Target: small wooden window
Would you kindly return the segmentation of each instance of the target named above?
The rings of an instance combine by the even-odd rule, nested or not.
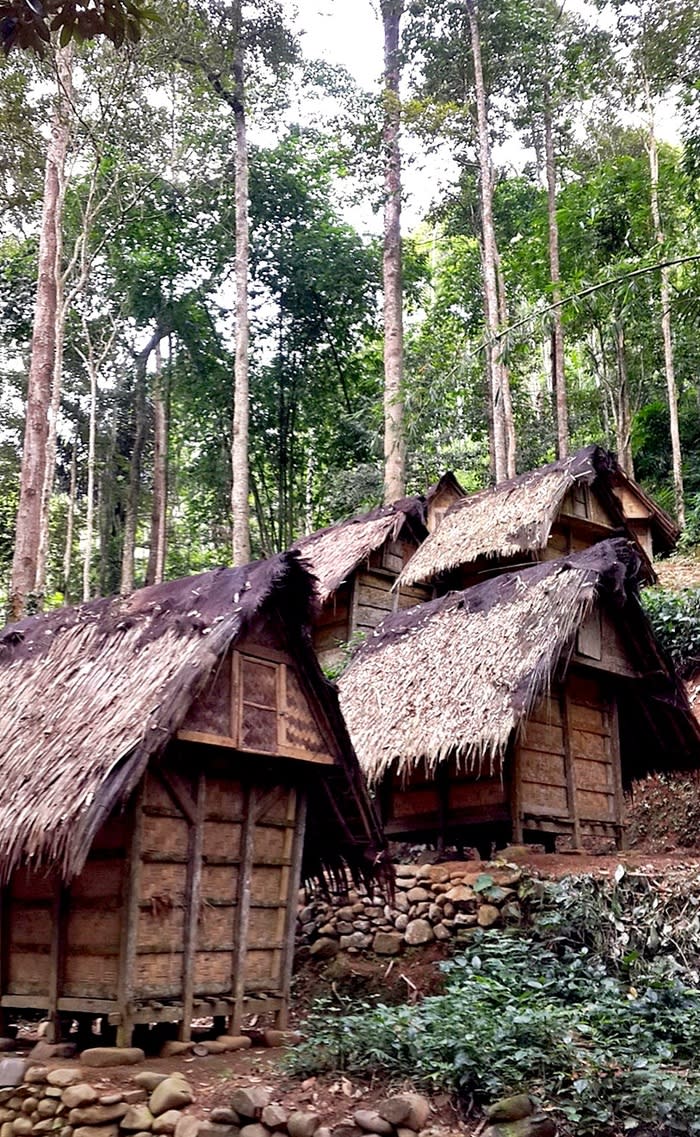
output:
[[[578,482],[574,484],[572,491],[572,502],[574,515],[580,517],[588,518],[590,513],[590,506],[588,486],[582,482]]]
[[[590,659],[600,661],[602,657],[602,637],[601,614],[600,608],[596,608],[587,618],[580,628],[577,637],[577,651],[580,655]]]
[[[245,749],[274,754],[278,750],[279,664],[243,655],[239,655],[239,668],[240,746]]]

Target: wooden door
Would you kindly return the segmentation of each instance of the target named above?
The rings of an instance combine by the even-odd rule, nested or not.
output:
[[[615,694],[610,689],[610,677],[574,674],[568,678],[566,689],[569,746],[574,775],[576,811],[579,824],[583,832],[594,832],[621,825],[621,808],[619,738]]]

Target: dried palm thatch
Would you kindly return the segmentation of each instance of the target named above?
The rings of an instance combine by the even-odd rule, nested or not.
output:
[[[678,530],[671,518],[653,502],[639,486],[626,476],[611,453],[593,445],[582,449],[568,457],[457,501],[447,512],[439,526],[424,543],[403,571],[400,582],[407,585],[429,581],[460,566],[470,564],[479,558],[506,559],[543,550],[546,546],[554,523],[566,496],[576,483],[590,484],[605,506],[614,524],[632,540],[634,535],[627,525],[615,488],[626,486],[651,513],[656,545],[665,552],[672,548],[678,537]]]
[[[627,541],[620,539],[600,543],[584,552],[496,578],[399,613],[384,621],[357,654],[340,681],[341,704],[361,766],[370,784],[377,784],[389,770],[402,775],[420,762],[431,772],[446,759],[455,757],[461,767],[477,773],[499,770],[509,744],[572,651],[576,633],[595,604],[601,601],[620,609],[638,661],[649,666],[667,704],[680,713],[697,761],[700,736],[690,722],[687,704],[669,662],[662,656],[636,597],[637,553]]]
[[[317,595],[322,605],[370,554],[383,545],[386,540],[397,540],[405,529],[415,533],[417,540],[422,540],[427,534],[425,523],[425,497],[413,495],[387,506],[380,506],[363,515],[342,521],[298,540],[293,547],[301,552],[317,579]]]
[[[314,582],[297,554],[287,553],[240,569],[222,569],[138,591],[126,599],[107,599],[23,620],[0,633],[0,698],[4,710],[0,727],[0,776],[4,788],[0,812],[0,872],[6,879],[17,864],[57,864],[66,880],[81,870],[96,831],[117,805],[126,801],[152,758],[162,752],[227,651],[262,613],[279,622],[336,731],[340,766],[328,774],[336,809],[348,819],[344,831],[336,824],[325,828],[307,852],[307,873],[340,870],[346,863],[363,873],[367,846],[382,844],[332,689],[321,676],[311,646],[308,627]],[[330,803],[324,798],[320,811],[327,817]]]

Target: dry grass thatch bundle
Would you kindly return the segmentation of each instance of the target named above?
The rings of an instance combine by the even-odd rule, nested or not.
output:
[[[465,497],[451,507],[438,527],[424,543],[406,567],[400,579],[406,585],[429,581],[460,566],[474,562],[480,557],[506,559],[521,554],[541,551],[547,544],[553,524],[569,491],[578,481],[592,486],[604,501],[610,516],[623,532],[626,528],[624,515],[614,491],[616,486],[626,485],[653,514],[654,525],[660,541],[670,549],[679,535],[673,521],[634,483],[620,469],[613,455],[593,444],[578,451],[567,458],[501,483],[497,486]]]
[[[570,656],[576,633],[599,598],[622,609],[634,647],[663,681],[666,698],[688,709],[669,663],[661,655],[636,596],[637,554],[624,539],[603,542],[583,552],[495,578],[461,592],[455,592],[387,619],[356,655],[340,682],[341,704],[361,766],[370,784],[377,784],[389,770],[402,774],[423,760],[429,772],[454,755],[464,769],[493,772],[503,760],[511,737],[523,726],[531,709],[556,675],[560,662]]]
[[[67,879],[80,870],[97,830],[114,808],[128,798],[151,758],[163,750],[225,654],[263,612],[281,624],[334,727],[344,759],[344,769],[327,768],[349,825],[344,834],[334,821],[311,848],[312,872],[339,868],[352,857],[355,839],[360,861],[369,842],[381,844],[333,692],[322,677],[310,645],[309,621],[314,583],[297,553],[286,553],[251,566],[219,570],[137,591],[126,599],[107,599],[27,619],[0,633],[0,698],[4,710],[0,730],[0,775],[4,791],[0,808],[0,870],[5,879],[19,862],[58,864]],[[327,816],[330,802],[324,801],[321,812]]]
[[[317,580],[317,594],[320,602],[324,603],[368,556],[387,541],[397,539],[406,525],[421,539],[426,536],[425,519],[425,497],[415,496],[405,498],[388,506],[380,506],[365,514],[339,522],[301,539],[294,544],[311,568]]]

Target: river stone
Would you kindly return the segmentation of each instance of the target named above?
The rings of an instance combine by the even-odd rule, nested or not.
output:
[[[479,927],[486,928],[492,927],[500,921],[500,912],[498,908],[493,905],[488,904],[484,904],[479,907],[477,915],[477,922]]]
[[[97,1100],[98,1094],[96,1089],[92,1085],[82,1082],[71,1085],[64,1089],[61,1096],[63,1103],[70,1109],[79,1108],[93,1104]]]
[[[168,1075],[163,1073],[151,1071],[143,1071],[133,1076],[133,1080],[136,1085],[150,1093],[159,1085],[167,1079]]]
[[[397,878],[416,876],[417,870],[415,865],[400,864],[395,866],[395,871]]]
[[[530,1116],[535,1112],[535,1104],[530,1095],[522,1093],[501,1099],[492,1104],[486,1111],[486,1119],[490,1122],[499,1124],[503,1122],[514,1122]]]
[[[144,1088],[136,1088],[134,1089],[122,1091],[122,1099],[126,1104],[131,1105],[140,1104],[147,1101],[148,1093]]]
[[[153,1116],[150,1110],[146,1104],[139,1104],[130,1106],[121,1121],[120,1125],[122,1129],[133,1131],[146,1131],[150,1130],[153,1124]]]
[[[105,1106],[110,1106],[120,1104],[123,1100],[123,1095],[119,1092],[114,1092],[101,1095],[98,1099],[98,1104]]]
[[[441,922],[434,927],[434,935],[436,940],[444,942],[450,939],[451,935],[450,931]]]
[[[374,937],[372,948],[375,953],[379,955],[392,956],[398,955],[402,950],[403,944],[403,936],[400,932],[377,932]]]
[[[290,1113],[281,1105],[272,1103],[263,1110],[261,1116],[262,1123],[269,1129],[273,1131],[285,1128]]]
[[[555,1123],[551,1117],[542,1113],[538,1113],[517,1121],[494,1124],[486,1128],[483,1133],[483,1137],[556,1137],[557,1132]]]
[[[432,897],[430,892],[419,886],[415,886],[406,893],[409,903],[414,904],[430,901]]]
[[[145,1060],[145,1055],[143,1049],[132,1047],[97,1047],[84,1050],[80,1057],[81,1062],[88,1067],[111,1067],[137,1064]]]
[[[211,1121],[217,1124],[221,1124],[233,1126],[240,1126],[240,1117],[234,1110],[224,1107],[220,1107],[212,1110],[209,1117]]]
[[[193,1042],[188,1042],[176,1040],[167,1040],[162,1047],[160,1053],[160,1058],[175,1057],[191,1052],[194,1046]]]
[[[38,1084],[45,1083],[49,1072],[47,1068],[43,1066],[31,1066],[26,1072],[24,1079],[25,1082],[29,1084]]]
[[[119,1129],[117,1125],[89,1126],[81,1126],[73,1130],[73,1137],[119,1137]]]
[[[272,1048],[286,1047],[298,1045],[301,1040],[301,1036],[298,1032],[291,1030],[283,1030],[268,1028],[263,1031],[264,1042],[267,1047]]]
[[[390,1097],[380,1102],[377,1107],[377,1111],[382,1118],[395,1126],[402,1126],[413,1130],[417,1132],[424,1128],[430,1112],[430,1105],[426,1098],[421,1095],[410,1093],[404,1093]]]
[[[78,1068],[57,1068],[49,1072],[46,1079],[49,1085],[65,1089],[72,1085],[80,1083],[83,1076],[82,1071]]]
[[[33,1124],[30,1118],[25,1116],[21,1116],[12,1121],[13,1133],[19,1137],[27,1137],[32,1132]]]
[[[175,1137],[198,1137],[203,1124],[202,1119],[188,1115],[182,1115],[176,1127],[175,1133]]]
[[[448,890],[448,892],[444,894],[447,901],[457,906],[471,903],[476,899],[476,895],[474,891],[471,887],[464,885],[456,885]]]
[[[319,1127],[321,1119],[316,1113],[309,1111],[293,1111],[289,1116],[287,1123],[287,1130],[290,1137],[312,1137]]]
[[[121,1121],[129,1109],[124,1103],[109,1106],[94,1105],[83,1108],[71,1110],[68,1116],[69,1124],[76,1126],[86,1126],[93,1125],[98,1126],[113,1122]]]
[[[38,1105],[38,1098],[32,1096],[25,1098],[20,1109],[24,1114],[29,1115],[33,1114],[36,1110]]]
[[[380,1137],[391,1137],[393,1130],[393,1126],[389,1122],[382,1118],[376,1110],[360,1109],[353,1114],[356,1124],[367,1133],[380,1135]]]
[[[37,1103],[37,1111],[42,1119],[51,1118],[55,1116],[58,1108],[58,1103],[55,1099],[45,1098]]]
[[[0,1060],[0,1086],[19,1086],[23,1081],[29,1064],[27,1059],[15,1057],[7,1057]]]
[[[60,1130],[59,1137],[73,1137],[74,1131],[72,1126],[66,1125]]]
[[[182,1076],[169,1076],[154,1089],[149,1100],[149,1107],[152,1114],[156,1117],[170,1110],[182,1108],[192,1103],[194,1096],[190,1086],[183,1080]]]
[[[257,1122],[252,1122],[240,1129],[240,1137],[269,1137],[268,1131],[265,1126]]]
[[[169,1134],[174,1133],[178,1122],[182,1116],[182,1112],[178,1109],[170,1109],[162,1114],[153,1121],[152,1128],[153,1133],[162,1134]]]
[[[243,1118],[255,1121],[259,1120],[263,1109],[271,1102],[272,1092],[269,1088],[261,1086],[252,1086],[247,1088],[241,1088],[233,1092],[231,1099],[231,1108]]]
[[[339,950],[339,946],[337,942],[327,937],[321,937],[312,944],[309,949],[310,955],[317,959],[322,960],[331,958],[337,954]]]
[[[51,1117],[35,1122],[33,1126],[33,1134],[40,1134],[54,1132],[62,1127],[60,1119]]]
[[[406,943],[411,946],[417,946],[431,942],[434,938],[433,930],[430,924],[425,919],[416,919],[409,922],[405,931],[404,935]]]
[[[199,1119],[199,1127],[197,1131],[198,1137],[239,1137],[241,1131],[238,1126],[227,1125]],[[183,1120],[186,1120],[187,1116],[186,1114]]]

